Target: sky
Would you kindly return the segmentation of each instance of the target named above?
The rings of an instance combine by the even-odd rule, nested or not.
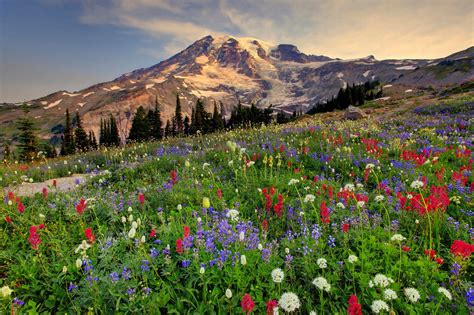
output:
[[[77,91],[96,83],[112,80],[124,73],[140,68],[151,66],[175,54],[206,35],[228,35],[257,38],[277,44],[284,43],[294,44],[304,53],[349,59],[373,55],[378,59],[425,58],[439,58],[474,45],[474,0],[330,0],[238,0],[18,0],[0,0],[0,102],[21,102],[44,96],[59,90]]]

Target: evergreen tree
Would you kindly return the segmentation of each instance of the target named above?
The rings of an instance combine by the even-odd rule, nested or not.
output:
[[[80,117],[78,112],[76,112],[76,119],[75,140],[75,144],[76,150],[80,152],[84,152],[88,150],[89,146],[89,140],[87,135],[85,131],[82,126]]]
[[[121,141],[120,142],[120,138],[116,121],[115,117],[111,114],[110,115],[110,144],[115,146],[119,146]]]
[[[98,144],[96,139],[95,134],[91,129],[89,132],[89,141],[90,149],[93,150],[97,150],[98,148]]]
[[[180,136],[183,132],[184,131],[182,114],[181,110],[181,106],[180,101],[179,94],[177,94],[175,114],[176,133]]]
[[[152,110],[152,117],[149,122],[150,126],[150,132],[152,136],[152,138],[158,140],[162,139],[163,135],[162,123],[161,118],[161,113],[159,109],[158,100],[156,97],[155,104],[155,108],[153,112]]]
[[[23,105],[24,116],[18,119],[17,123],[17,127],[20,133],[19,136],[19,142],[18,146],[20,155],[20,159],[23,161],[30,161],[35,158],[38,151],[37,140],[35,133],[36,128],[33,120],[29,117],[28,112],[26,105]]]
[[[172,134],[171,123],[169,119],[168,118],[166,125],[164,135],[166,137],[170,137],[172,136],[171,132]]]
[[[101,145],[105,145],[105,133],[104,122],[102,118],[100,120],[100,127],[99,140],[99,144]]]
[[[10,160],[11,156],[11,152],[10,147],[8,143],[5,143],[3,153],[3,159],[4,163],[8,162]]]
[[[224,123],[220,113],[218,112],[217,105],[218,104],[214,103],[214,108],[212,120],[212,131],[216,131],[224,129]]]
[[[183,122],[184,132],[184,133],[187,137],[190,133],[190,121],[188,116],[186,114]]]
[[[137,111],[133,119],[132,124],[128,138],[129,140],[134,141],[143,141],[147,140],[149,133],[148,119],[145,113],[143,106],[139,106],[141,107],[138,107]]]
[[[64,133],[64,151],[65,155],[73,154],[75,150],[74,140],[73,131],[71,124],[70,116],[69,111],[70,110],[66,109],[66,121]]]

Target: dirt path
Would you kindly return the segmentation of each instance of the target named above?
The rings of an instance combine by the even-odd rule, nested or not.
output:
[[[43,188],[52,189],[63,192],[68,192],[74,189],[79,185],[83,185],[88,179],[94,176],[93,174],[74,174],[68,177],[61,177],[56,179],[52,179],[42,182],[35,183],[31,183],[25,182],[17,186],[12,187],[8,187],[4,189],[7,194],[10,190],[17,196],[32,196],[38,193],[42,193]],[[56,180],[56,188],[53,188],[54,180]]]

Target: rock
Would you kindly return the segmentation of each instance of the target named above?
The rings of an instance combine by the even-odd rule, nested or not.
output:
[[[344,114],[344,118],[347,119],[352,120],[356,120],[367,117],[367,116],[364,112],[364,111],[358,108],[353,106],[349,106],[346,110]]]

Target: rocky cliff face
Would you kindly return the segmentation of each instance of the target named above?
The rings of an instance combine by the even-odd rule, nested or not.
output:
[[[206,36],[172,57],[153,66],[125,74],[109,82],[101,83],[73,93],[62,91],[28,102],[33,116],[39,121],[43,130],[47,130],[64,119],[64,113],[67,108],[72,112],[79,111],[83,118],[85,128],[98,132],[100,119],[111,114],[116,116],[123,137],[127,136],[131,123],[131,117],[138,106],[153,107],[156,99],[160,105],[164,120],[172,118],[177,92],[180,96],[184,114],[190,115],[192,107],[198,98],[203,98],[209,112],[215,101],[222,101],[227,114],[239,99],[245,104],[255,103],[259,106],[267,106],[272,104],[274,109],[290,113],[296,109],[308,110],[314,103],[329,98],[345,85],[375,80],[395,84],[399,82],[408,85],[438,86],[473,80],[473,64],[474,48],[469,49],[439,60],[388,60],[378,61],[372,56],[351,60],[334,59],[324,56],[307,55],[299,51],[296,46],[287,44],[274,45],[254,38],[238,38],[230,36],[215,37]],[[0,126],[8,124],[21,112],[13,106],[7,111],[0,111]]]

